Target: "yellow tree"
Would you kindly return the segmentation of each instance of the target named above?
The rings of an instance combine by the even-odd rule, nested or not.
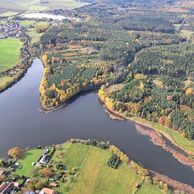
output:
[[[14,147],[14,148],[9,149],[8,154],[9,157],[13,159],[17,159],[16,160],[21,158],[23,155],[23,154],[22,150],[18,147]]]

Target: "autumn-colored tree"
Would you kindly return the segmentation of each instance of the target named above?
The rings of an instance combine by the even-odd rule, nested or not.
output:
[[[42,61],[45,66],[47,66],[47,63],[48,57],[45,53],[43,56],[42,54]]]
[[[0,178],[0,182],[2,182],[6,181],[6,176],[5,175],[1,175]]]
[[[48,177],[48,178],[52,177],[53,173],[52,169],[50,168],[44,168],[40,170],[41,175],[44,177]]]
[[[9,157],[13,159],[17,159],[15,160],[19,159],[23,156],[23,152],[19,147],[15,147],[10,149],[9,148],[8,155]]]
[[[194,89],[192,88],[187,88],[185,91],[186,96],[187,95],[190,95],[194,93]]]

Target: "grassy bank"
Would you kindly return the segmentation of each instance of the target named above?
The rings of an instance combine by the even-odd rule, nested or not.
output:
[[[160,183],[155,178],[153,179],[145,173],[145,170],[137,164],[127,159],[127,161],[123,160],[123,153],[117,148],[111,145],[105,148],[100,146],[104,144],[101,142],[97,142],[96,146],[93,145],[93,141],[73,140],[60,145],[55,146],[54,154],[51,154],[51,159],[47,165],[39,166],[33,166],[32,163],[37,162],[40,157],[44,153],[44,149],[33,149],[25,152],[23,158],[17,161],[21,165],[17,170],[11,174],[15,175],[19,175],[18,182],[22,181],[21,175],[36,181],[36,183],[34,182],[32,187],[31,183],[25,183],[20,193],[30,188],[41,189],[41,181],[46,180],[45,174],[42,173],[45,166],[49,175],[49,179],[44,183],[44,187],[50,187],[50,182],[58,184],[54,189],[60,194],[97,194],[140,193],[148,194],[153,193],[155,194],[170,193],[165,183]],[[120,163],[116,169],[109,167],[107,164],[113,153],[117,153],[120,158]],[[61,167],[56,167],[61,164]]]
[[[141,118],[139,117],[134,116],[126,118],[128,119],[137,122],[146,126],[154,129],[160,132],[161,133],[176,145],[184,150],[190,154],[194,155],[194,141],[188,139],[182,136],[181,134],[174,130],[166,127],[158,123],[151,122]]]
[[[11,38],[7,39],[1,39],[0,42],[0,74],[1,72],[14,67],[16,65],[20,63],[21,61],[20,52],[21,54],[20,49],[22,48],[23,44],[19,39],[15,38]]]
[[[118,169],[114,170],[108,167],[106,164],[108,160],[111,156],[111,153],[106,152],[108,151],[100,150],[99,148],[93,147],[88,156],[82,169],[77,181],[73,186],[72,190],[70,194],[76,193],[85,194],[90,194],[88,193],[95,194],[99,193],[103,194],[107,194],[130,193],[134,193],[136,189],[136,185],[140,183],[141,183],[142,178],[135,173],[134,171],[130,170],[126,164],[122,164]]]
[[[0,91],[3,91],[13,84],[19,79],[21,78],[23,73],[24,73],[22,69],[15,66],[20,65],[22,59],[21,56],[21,49],[23,45],[23,43],[19,40],[21,39],[13,38],[9,38],[7,39],[1,39],[0,42],[0,85]],[[13,71],[12,73],[8,73],[2,74],[1,73],[8,70]]]
[[[166,127],[158,123],[155,123],[141,118],[133,115],[129,117],[126,116],[125,113],[114,111],[110,102],[112,101],[107,97],[105,93],[103,94],[106,96],[101,97],[99,94],[100,99],[105,105],[106,108],[116,115],[120,116],[123,118],[136,122],[136,123],[144,125],[144,126],[152,128],[164,135],[167,138],[174,144],[180,148],[184,150],[189,154],[193,156],[194,154],[194,141],[188,139],[182,136],[181,134],[174,130]],[[102,90],[101,91],[102,93]]]
[[[62,144],[62,148],[57,150],[54,155],[53,160],[57,162],[56,157],[60,155],[64,155],[62,161],[58,158],[59,161],[64,162],[68,169],[79,169],[77,173],[78,175],[77,179],[71,182],[69,180],[65,183],[61,183],[60,186],[57,190],[60,193],[67,193],[72,194],[76,193],[83,194],[108,194],[129,193],[133,193],[137,190],[136,186],[142,183],[142,176],[138,174],[133,170],[129,168],[128,164],[123,162],[117,169],[113,169],[107,166],[107,162],[111,155],[109,151],[93,146],[80,144],[80,143],[71,144],[71,143]],[[153,190],[155,194],[164,192],[156,186],[149,183],[145,181],[142,186],[147,191],[143,193],[150,193],[151,190]]]
[[[17,161],[18,162],[20,166],[14,173],[15,175],[19,175],[22,176],[22,175],[27,177],[30,174],[34,167],[32,164],[33,162],[37,162],[40,157],[43,153],[43,149],[35,149],[27,151],[26,151],[22,159]]]

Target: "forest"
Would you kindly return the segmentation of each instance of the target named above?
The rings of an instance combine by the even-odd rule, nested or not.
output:
[[[193,118],[194,114],[193,110],[194,106],[194,85],[193,81],[194,75],[194,60],[193,56],[194,50],[193,44],[189,41],[187,37],[181,35],[175,26],[181,25],[185,22],[185,18],[180,14],[172,12],[156,12],[158,11],[148,12],[147,2],[140,2],[134,6],[134,2],[122,2],[118,10],[118,0],[111,4],[96,3],[74,10],[74,14],[82,18],[80,22],[63,21],[60,26],[51,26],[44,34],[41,38],[41,47],[43,51],[42,60],[45,66],[44,77],[40,86],[41,98],[41,105],[46,109],[53,109],[68,101],[72,97],[80,92],[99,88],[103,85],[107,97],[110,98],[112,108],[127,115],[136,115],[147,120],[160,123],[165,126],[180,132],[184,136],[190,139],[194,139],[194,127]],[[107,88],[115,84],[122,84],[122,88],[107,93]],[[173,5],[174,1],[163,1],[160,6],[171,4]],[[131,6],[125,7],[126,3],[131,3]],[[149,5],[154,6],[152,1]]]

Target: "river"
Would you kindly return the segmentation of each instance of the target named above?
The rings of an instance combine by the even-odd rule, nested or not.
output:
[[[194,186],[194,172],[191,167],[183,165],[179,162],[169,153],[151,142],[148,137],[138,134],[136,130],[133,122],[113,120],[109,118],[98,98],[95,92],[84,94],[70,102],[66,107],[51,113],[43,113],[39,111],[39,86],[43,72],[43,67],[41,62],[37,59],[33,63],[24,77],[16,84],[1,94],[0,95],[0,155],[5,157],[9,148],[16,146],[24,148],[28,146],[36,147],[38,145],[49,145],[62,143],[66,140],[72,138],[89,139],[108,140],[113,144],[119,147],[123,151],[132,159],[141,163],[144,167],[149,168],[177,180]]]

